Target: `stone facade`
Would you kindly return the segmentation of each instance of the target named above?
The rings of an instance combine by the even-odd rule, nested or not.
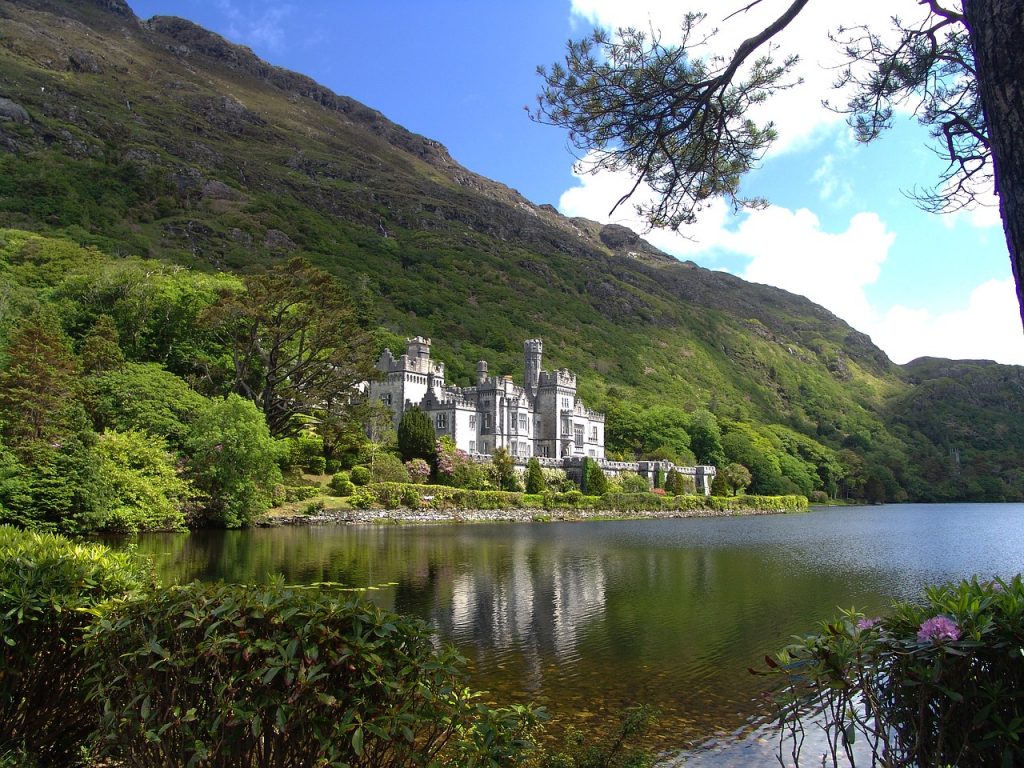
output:
[[[396,428],[406,408],[418,406],[430,416],[438,436],[449,435],[458,448],[470,454],[490,454],[499,448],[506,448],[513,457],[525,459],[533,456],[556,459],[576,457],[604,460],[604,415],[585,407],[576,397],[576,375],[565,369],[550,372],[542,370],[543,342],[539,339],[526,340],[524,347],[526,376],[523,385],[515,384],[511,376],[495,377],[489,375],[487,362],[481,361],[477,364],[475,385],[468,387],[446,385],[444,365],[430,360],[430,339],[417,337],[409,340],[406,353],[397,359],[386,349],[376,364],[383,376],[382,380],[370,383],[369,392],[371,397],[382,401],[392,409]]]
[[[635,472],[653,482],[659,469],[664,477],[673,466],[670,462],[614,462],[605,460],[605,414],[591,410],[576,398],[576,374],[566,369],[543,371],[543,341],[531,338],[524,343],[525,380],[522,386],[515,384],[511,376],[491,377],[485,360],[476,366],[476,384],[469,387],[446,385],[444,364],[430,360],[430,339],[416,337],[407,342],[407,351],[397,359],[386,349],[376,363],[383,377],[369,384],[369,396],[392,408],[395,429],[406,409],[417,405],[430,416],[437,436],[450,435],[458,448],[483,461],[498,448],[506,448],[521,469],[531,457],[537,457],[543,466],[563,469],[578,482],[585,458],[595,459],[607,474],[616,475],[624,471]],[[708,495],[716,471],[714,466],[676,467],[677,471],[693,476],[697,492]]]

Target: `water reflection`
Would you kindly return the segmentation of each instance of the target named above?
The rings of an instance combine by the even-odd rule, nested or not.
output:
[[[362,526],[219,532],[141,538],[138,549],[154,554],[164,579],[183,581],[195,578],[253,582],[281,572],[292,583],[339,582],[354,586],[376,586],[371,595],[380,605],[426,618],[471,660],[475,686],[492,690],[498,699],[543,701],[553,712],[603,722],[609,712],[639,700],[655,704],[666,715],[659,740],[670,749],[741,728],[757,715],[761,678],[751,677],[746,668],[760,666],[762,657],[834,613],[837,605],[880,611],[894,598],[914,597],[926,583],[972,575],[1009,575],[1024,568],[1024,505],[910,506],[815,511],[809,515],[701,520],[442,526]]]

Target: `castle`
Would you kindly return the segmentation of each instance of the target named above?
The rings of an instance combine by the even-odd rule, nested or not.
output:
[[[695,491],[708,496],[716,469],[712,466],[678,467],[667,461],[618,462],[605,460],[605,415],[587,408],[576,398],[576,374],[566,369],[550,372],[542,370],[543,342],[537,338],[524,342],[525,378],[522,387],[514,383],[511,376],[491,377],[486,360],[476,363],[476,384],[467,388],[446,385],[444,364],[430,359],[430,339],[418,337],[408,340],[406,353],[397,358],[386,348],[376,364],[382,379],[369,383],[369,396],[391,407],[395,429],[405,411],[416,405],[429,415],[437,436],[450,436],[458,448],[483,461],[498,448],[507,449],[520,469],[534,456],[545,467],[564,469],[571,479],[580,482],[586,459],[594,459],[608,475],[635,471],[653,484],[658,476],[664,477],[671,468],[693,478]]]
[[[539,339],[529,339],[524,344],[525,380],[522,386],[515,384],[511,376],[494,377],[489,375],[487,361],[477,362],[475,385],[468,387],[446,386],[444,364],[430,360],[430,339],[416,337],[408,341],[407,352],[396,360],[389,349],[383,352],[376,365],[384,378],[370,384],[370,396],[392,407],[395,428],[407,408],[418,406],[429,415],[438,436],[449,435],[458,448],[470,454],[492,454],[497,448],[506,448],[513,457],[525,459],[532,457],[559,459],[575,457],[604,460],[604,415],[587,408],[576,398],[576,375],[567,369],[550,372],[542,370],[543,342]]]

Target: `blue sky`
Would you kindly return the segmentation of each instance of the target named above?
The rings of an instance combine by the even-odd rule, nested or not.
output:
[[[780,40],[782,53],[800,53],[804,83],[765,106],[764,118],[775,120],[781,136],[760,167],[744,181],[744,193],[770,199],[770,209],[735,216],[723,205],[711,206],[685,238],[657,230],[644,236],[673,255],[808,296],[866,333],[898,363],[923,355],[989,359],[1024,365],[1024,334],[1016,307],[1003,233],[994,208],[941,217],[919,211],[903,191],[932,184],[943,165],[927,147],[927,133],[908,118],[871,146],[857,145],[842,120],[819,105],[835,75],[836,52],[825,33],[839,24],[859,20],[884,29],[890,12],[915,13],[914,0],[864,0],[854,5],[815,0]],[[553,203],[564,213],[643,228],[625,206],[608,219],[608,209],[630,184],[624,177],[576,175],[563,132],[529,121],[524,107],[532,107],[541,84],[535,68],[563,57],[566,41],[598,25],[654,27],[670,38],[684,10],[714,7],[705,25],[721,28],[719,48],[724,52],[781,9],[784,0],[766,0],[754,11],[725,23],[724,16],[748,3],[666,0],[521,0],[509,3],[444,0],[295,0],[128,0],[138,16],[180,15],[249,47],[271,63],[305,73],[339,93],[356,98],[409,129],[442,142],[461,165],[516,189],[535,203]],[[835,14],[853,5],[856,16],[844,19]]]

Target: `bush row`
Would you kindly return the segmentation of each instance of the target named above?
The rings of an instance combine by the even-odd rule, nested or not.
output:
[[[426,623],[387,612],[362,599],[286,587],[194,584],[160,589],[147,580],[147,571],[129,557],[98,545],[80,546],[57,537],[0,528],[0,653],[0,755],[19,754],[26,765],[69,766],[89,750],[93,757],[127,766],[280,766],[286,768],[310,766],[391,767],[436,765],[503,766],[527,748],[541,712],[528,707],[490,708],[462,683],[464,661],[449,647],[439,647]]]
[[[790,512],[807,510],[807,498],[798,495],[773,497],[761,496],[708,497],[695,495],[662,496],[652,493],[608,493],[601,496],[585,496],[579,491],[533,494],[499,491],[476,491],[445,486],[392,483],[374,483],[358,488],[351,497],[351,503],[357,508],[462,509],[492,510],[530,508],[547,509],[581,509],[604,510],[616,512],[709,510],[719,512],[759,511],[764,512]]]

